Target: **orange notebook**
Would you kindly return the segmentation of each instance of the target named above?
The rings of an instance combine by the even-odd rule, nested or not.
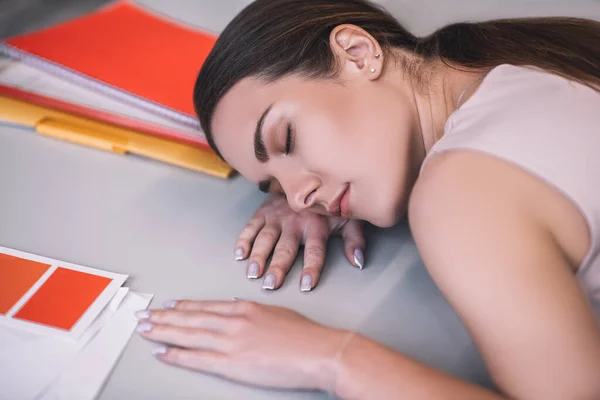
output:
[[[71,98],[63,98],[60,93],[48,93],[34,86],[27,88],[3,84],[2,93],[35,103],[39,102],[86,116],[118,124],[127,123],[129,128],[135,127],[137,121],[141,131],[206,147],[206,141],[200,129],[193,107],[192,94],[195,81],[201,66],[218,37],[214,34],[198,30],[187,26],[126,1],[119,1],[95,12],[40,31],[10,38],[0,44],[0,51],[29,66],[89,90],[95,94],[106,96],[165,119],[165,124],[151,123],[139,118],[117,112],[96,107],[96,103],[82,105]]]

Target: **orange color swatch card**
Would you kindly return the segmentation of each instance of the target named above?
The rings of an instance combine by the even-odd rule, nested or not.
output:
[[[0,325],[27,330],[32,332],[70,339],[78,339],[85,330],[98,316],[107,305],[127,279],[126,275],[113,273],[64,262],[14,250],[0,247]]]

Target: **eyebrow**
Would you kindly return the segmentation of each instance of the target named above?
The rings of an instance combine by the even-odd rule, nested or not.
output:
[[[264,142],[262,129],[265,119],[272,107],[271,104],[263,113],[257,122],[256,128],[254,136],[254,149],[255,155],[258,161],[262,163],[266,163],[269,159],[269,156]]]

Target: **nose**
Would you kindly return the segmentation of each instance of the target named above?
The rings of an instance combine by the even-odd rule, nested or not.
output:
[[[314,205],[317,199],[317,192],[321,185],[320,179],[312,174],[304,174],[300,176],[295,173],[295,176],[291,176],[284,180],[283,177],[280,181],[286,194],[289,205],[296,212],[300,212],[310,208]]]

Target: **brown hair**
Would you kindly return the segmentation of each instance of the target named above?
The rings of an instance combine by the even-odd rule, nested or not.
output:
[[[219,154],[212,137],[211,122],[216,105],[229,89],[242,79],[251,76],[261,78],[268,82],[292,73],[310,78],[323,78],[335,76],[336,70],[335,59],[330,47],[329,38],[331,31],[340,24],[355,24],[370,33],[380,44],[386,53],[395,48],[414,53],[425,61],[440,60],[454,68],[489,69],[502,64],[534,66],[595,88],[600,87],[600,22],[585,19],[556,17],[511,19],[472,23],[458,23],[446,26],[423,38],[418,38],[403,28],[397,20],[382,8],[366,0],[256,0],[239,13],[223,31],[201,69],[194,88],[194,105],[202,127],[212,148]]]

